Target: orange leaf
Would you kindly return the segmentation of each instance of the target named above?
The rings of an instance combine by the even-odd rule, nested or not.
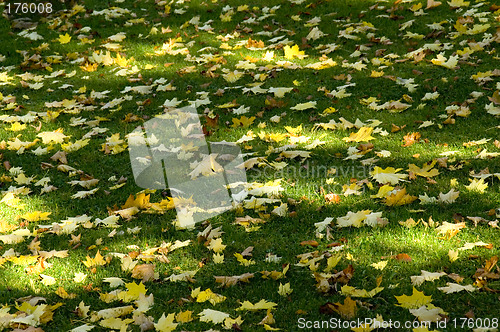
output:
[[[410,262],[408,261],[412,261],[412,259],[409,255],[404,253],[399,253],[401,254],[398,254],[394,256],[393,256],[396,260]]]
[[[97,67],[98,67],[98,63],[94,63],[92,64],[90,63],[86,63],[83,65],[79,67],[84,71],[88,72],[92,72],[96,71]]]
[[[404,141],[403,147],[407,147],[412,145],[420,140],[421,134],[418,132],[411,132],[413,133],[409,133],[403,137]]]
[[[324,197],[326,201],[327,202],[336,203],[336,204],[340,203],[340,196],[336,194],[332,193],[328,193],[330,194],[325,194]]]
[[[264,48],[265,46],[263,41],[252,40],[252,38],[249,38],[246,45],[246,48]]]
[[[45,270],[46,268],[50,266],[50,264],[46,263],[44,257],[39,257],[38,260],[37,264],[28,267],[24,270],[29,274],[39,274]]]

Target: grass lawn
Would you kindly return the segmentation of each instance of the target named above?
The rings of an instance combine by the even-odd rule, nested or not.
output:
[[[361,331],[384,330],[417,331],[497,331],[500,323],[499,225],[500,213],[500,6],[492,2],[413,0],[291,1],[83,0],[74,2],[41,2],[35,7],[5,0],[0,6],[0,200],[0,330],[13,331],[257,331],[272,330]],[[239,172],[248,178],[230,210],[186,227],[177,209],[184,206],[189,214],[201,209],[189,195],[178,195],[174,190],[144,188],[135,181],[131,159],[133,131],[143,126],[160,131],[164,122],[151,123],[188,105],[198,113],[207,142],[235,142],[244,154]],[[164,167],[171,180],[222,177],[220,159],[210,159],[201,147],[175,137],[168,142],[148,136],[148,146],[166,150],[186,167]],[[201,198],[212,202],[224,187],[212,188]],[[183,138],[197,132],[186,125]],[[152,158],[145,157],[138,160],[148,166]],[[212,153],[213,158],[226,158],[228,154]]]

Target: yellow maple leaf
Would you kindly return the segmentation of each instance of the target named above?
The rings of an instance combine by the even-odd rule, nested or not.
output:
[[[399,221],[399,224],[403,226],[408,228],[412,228],[418,225],[419,221],[415,222],[416,221],[412,218],[410,218],[405,221]]]
[[[170,313],[166,318],[164,312],[158,321],[158,323],[155,323],[154,326],[157,331],[164,332],[169,332],[173,331],[177,327],[178,323],[174,323],[175,314],[174,313]]]
[[[9,257],[8,260],[17,265],[29,265],[34,263],[38,260],[39,256],[31,255],[21,255],[19,256]]]
[[[457,22],[454,26],[454,27],[459,33],[460,34],[465,34],[467,30],[467,27],[462,24],[461,22],[457,21]]]
[[[424,163],[421,169],[417,166],[413,164],[409,164],[409,168],[408,171],[413,173],[414,175],[418,175],[424,177],[433,177],[439,174],[439,172],[437,169],[433,169],[433,167],[436,163],[437,161],[435,160],[430,163]]]
[[[33,177],[26,177],[25,173],[21,173],[15,178],[14,179],[18,184],[22,185],[26,185],[30,184],[33,180]]]
[[[436,307],[432,304],[427,304],[429,305],[419,307],[418,309],[410,309],[409,312],[415,316],[421,322],[425,321],[426,322],[436,322],[440,320],[442,320],[443,315],[444,315],[448,314],[441,309],[442,308]]]
[[[242,310],[248,310],[252,311],[263,310],[274,309],[277,305],[277,304],[273,302],[269,302],[263,299],[258,302],[254,304],[248,301],[244,301],[241,305],[240,308],[235,309],[239,311]]]
[[[70,42],[71,40],[71,36],[67,33],[64,35],[59,35],[58,41],[62,44],[66,44]]]
[[[278,133],[271,133],[267,135],[270,141],[273,142],[279,142],[285,139],[287,135],[286,134]]]
[[[76,294],[72,293],[68,294],[66,290],[61,286],[56,290],[55,294],[59,296],[64,299],[72,299],[76,297]]]
[[[377,71],[372,70],[371,73],[370,77],[375,78],[382,77],[384,75],[384,71],[377,72]]]
[[[28,149],[36,144],[39,140],[40,139],[36,139],[32,142],[27,141],[27,142],[20,141],[18,137],[15,137],[14,139],[7,142],[7,148],[10,150],[14,150],[18,151],[18,154],[24,153],[25,149]],[[5,143],[3,140],[4,143],[0,143],[4,146]]]
[[[175,318],[177,322],[181,323],[185,323],[189,322],[193,320],[192,315],[193,311],[187,310],[177,314]]]
[[[224,261],[224,255],[222,254],[214,253],[213,256],[213,262],[216,264],[222,264]]]
[[[40,274],[40,277],[42,277],[42,281],[41,281],[44,285],[49,286],[55,284],[57,282],[55,278],[54,277],[42,274]]]
[[[111,56],[111,54],[108,50],[106,53],[102,52],[103,53],[95,52],[92,54],[92,58],[93,62],[104,65],[105,66],[109,66],[113,64],[114,63],[114,59]]]
[[[344,303],[342,304],[338,302],[336,303],[327,303],[328,309],[329,309],[337,313],[342,317],[345,319],[352,319],[356,316],[357,308],[356,301],[352,300],[349,296],[344,300]]]
[[[446,237],[450,238],[456,235],[460,230],[461,229],[466,227],[466,226],[465,222],[457,223],[449,223],[445,221],[444,221],[441,226],[440,226],[435,229],[437,233],[443,235]]]
[[[448,252],[448,255],[450,262],[453,262],[458,259],[459,251],[457,250],[453,250],[451,248]]]
[[[267,324],[263,324],[264,329],[267,331],[278,331],[282,329],[279,328],[275,328]]]
[[[423,5],[421,4],[423,3],[420,3],[416,4],[410,7],[410,10],[413,12],[415,12],[421,9]]]
[[[291,289],[290,284],[291,283],[287,283],[284,285],[280,283],[278,291],[278,294],[282,296],[287,296],[293,292],[293,289]]]
[[[118,293],[118,299],[123,301],[126,302],[137,300],[140,298],[141,294],[145,295],[147,291],[142,281],[138,284],[133,283],[135,282],[125,284],[127,291],[122,291]]]
[[[254,122],[255,118],[256,117],[252,117],[248,118],[246,116],[242,116],[240,119],[234,118],[232,120],[233,123],[232,128],[241,127],[246,128],[248,127]]]
[[[282,87],[278,87],[276,88],[272,87],[267,91],[270,93],[274,93],[274,97],[277,98],[283,98],[285,93],[287,93],[293,90],[293,88]]]
[[[380,187],[379,186],[379,190],[377,194],[376,195],[372,195],[369,197],[374,198],[385,198],[389,192],[391,192],[395,188],[387,184]]]
[[[224,323],[224,328],[228,330],[233,329],[233,326],[241,326],[244,320],[240,317],[242,316],[238,316],[238,317],[234,319],[229,317],[225,318]]]
[[[24,204],[20,204],[21,200],[20,198],[16,197],[14,193],[10,192],[4,196],[0,202],[12,207],[19,209],[23,209],[25,205]]]
[[[357,133],[351,133],[349,137],[344,137],[343,140],[347,142],[355,142],[368,141],[376,138],[371,136],[372,131],[373,133],[373,128],[371,127],[363,127],[365,126],[361,127]]]
[[[7,130],[16,132],[19,131],[24,130],[26,128],[26,124],[22,124],[16,121],[11,124],[11,127],[6,129]]]
[[[289,264],[287,264],[285,268],[284,268],[282,272],[278,271],[261,271],[262,277],[264,279],[268,279],[270,278],[274,280],[277,280],[285,277],[286,273],[287,272],[289,268]]]
[[[124,209],[132,207],[136,207],[140,209],[146,209],[148,208],[150,204],[149,199],[150,201],[150,195],[146,195],[146,193],[139,193],[134,199],[134,195],[131,194],[125,203],[122,207],[122,209]]]
[[[471,4],[470,3],[469,1],[457,0],[452,0],[448,2],[448,5],[453,8],[463,7],[467,7]]]
[[[34,212],[26,213],[20,217],[28,221],[33,222],[39,221],[42,220],[49,220],[48,216],[52,213],[51,212],[47,212],[35,211]]]
[[[60,128],[59,129],[49,132],[43,132],[38,134],[37,137],[39,137],[42,139],[42,143],[45,144],[56,144],[63,143],[65,139],[70,137],[63,134],[63,130],[64,129]]]
[[[397,192],[392,194],[388,195],[385,202],[387,206],[397,206],[409,204],[413,202],[418,197],[407,194],[406,189],[405,187]]]
[[[382,291],[385,287],[377,287],[373,289],[370,291],[368,291],[364,289],[358,289],[354,287],[346,285],[341,286],[341,292],[343,295],[355,297],[370,298]]]
[[[323,111],[322,115],[326,115],[331,114],[337,112],[337,111],[338,110],[333,107],[329,107],[327,108]]]
[[[103,143],[101,147],[101,151],[103,151],[107,154],[111,153],[112,154],[117,154],[124,151],[127,147],[127,143],[122,139],[120,139],[120,133],[116,133],[111,135],[111,136],[106,138],[106,143]]]
[[[115,63],[119,66],[124,68],[128,66],[128,62],[133,58],[129,58],[128,60],[124,57],[119,54],[121,53],[117,53],[116,57],[114,59]]]
[[[209,309],[205,309],[197,315],[201,317],[198,319],[202,322],[211,322],[215,324],[223,323],[225,319],[231,317],[227,313],[215,310]]]
[[[88,191],[79,191],[75,194],[71,196],[71,198],[76,199],[76,198],[81,199],[85,198],[94,194],[100,189],[98,188],[93,189]]]
[[[400,296],[395,296],[399,304],[395,304],[398,306],[408,309],[417,309],[425,305],[430,304],[432,300],[432,296],[425,296],[424,292],[419,292],[414,286],[413,288],[413,292],[411,296],[404,295],[404,294]]]
[[[243,257],[240,253],[234,253],[234,255],[239,263],[245,266],[247,266],[255,264],[255,261],[253,260],[248,260]]]
[[[0,233],[4,233],[9,232],[13,230],[14,230],[20,226],[11,224],[5,220],[4,219],[0,219]]]
[[[79,67],[84,71],[88,72],[92,72],[96,71],[98,67],[98,63],[89,63],[87,62],[83,65]]]
[[[432,63],[449,69],[453,69],[457,66],[458,62],[458,55],[454,56],[450,56],[447,60],[441,53],[436,56],[436,58],[431,60]]]
[[[367,218],[367,215],[371,213],[371,210],[364,210],[356,212],[348,211],[347,215],[340,217],[337,218],[337,227],[349,227],[351,226],[356,227],[360,227],[363,225],[363,221]]]
[[[214,251],[216,253],[221,253],[226,247],[226,245],[222,244],[222,238],[219,238],[215,239],[211,239],[210,243],[208,247],[209,249]]]
[[[336,254],[338,255],[333,255],[328,258],[327,261],[327,266],[324,271],[326,272],[330,272],[340,261],[342,257],[340,254]]]
[[[214,276],[215,280],[216,283],[220,283],[222,288],[223,287],[230,287],[235,285],[239,282],[243,282],[247,283],[251,281],[248,279],[250,279],[254,277],[254,273],[244,273],[244,274],[236,276]]]
[[[467,186],[465,187],[470,191],[475,191],[480,193],[484,193],[485,189],[488,187],[488,183],[485,183],[483,178],[479,179],[475,179],[471,180],[471,183]]]
[[[309,101],[311,102],[301,103],[300,103],[290,108],[291,109],[295,110],[300,111],[312,108],[316,108],[317,101]]]
[[[274,56],[274,51],[266,51],[265,55],[262,58],[263,61],[268,61],[268,62],[273,60]]]
[[[443,276],[444,276],[448,275],[444,272],[431,272],[423,270],[421,270],[421,275],[419,276],[411,276],[410,278],[413,285],[418,286],[419,286],[425,282],[423,281],[429,281],[433,282],[433,281],[438,279]]]
[[[98,250],[94,258],[92,258],[87,255],[86,257],[86,261],[82,261],[85,266],[89,268],[95,266],[101,266],[106,264],[107,262],[100,253],[99,250]]]
[[[372,262],[371,266],[378,270],[383,270],[386,266],[388,262],[389,261],[379,261],[381,262],[373,263]]]
[[[196,302],[202,303],[203,302],[208,301],[213,305],[215,305],[222,302],[226,300],[226,297],[222,295],[215,293],[209,288],[203,291],[200,291],[200,288],[196,288],[198,289],[193,290],[191,294],[192,298],[196,298]]]
[[[406,174],[398,174],[397,172],[401,170],[401,168],[396,169],[392,167],[388,167],[384,169],[380,167],[376,166],[370,173],[370,174],[377,182],[382,184],[387,183],[391,183],[389,184],[393,185],[397,184],[400,180],[405,178],[409,176]]]
[[[75,283],[80,283],[84,281],[87,276],[88,275],[80,272],[76,272],[78,273],[75,273],[75,278],[74,276],[73,280]]]
[[[295,57],[301,58],[305,57],[305,52],[299,50],[299,46],[298,45],[294,45],[291,47],[287,45],[283,49],[285,54],[285,58],[290,60],[294,58]]]
[[[66,152],[73,152],[78,150],[85,146],[89,144],[90,139],[81,139],[83,140],[78,140],[74,142],[65,143],[61,144],[62,149]]]
[[[126,331],[127,328],[130,323],[134,322],[134,319],[130,318],[124,319],[123,320],[119,318],[115,317],[110,317],[100,321],[99,324],[104,327],[115,330]]]
[[[244,74],[244,72],[241,72],[236,70],[234,71],[230,71],[222,75],[222,76],[227,82],[232,83],[233,83],[240,79]]]

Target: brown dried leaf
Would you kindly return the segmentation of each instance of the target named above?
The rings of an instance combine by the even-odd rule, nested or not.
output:
[[[404,253],[399,253],[401,254],[398,254],[392,257],[396,259],[396,260],[409,262],[413,260],[412,259],[408,254]]]
[[[448,277],[455,281],[457,283],[461,283],[464,279],[464,277],[462,277],[459,275],[454,273],[450,273],[449,275],[448,273]]]
[[[319,243],[317,241],[313,240],[306,240],[308,241],[304,241],[300,242],[300,245],[303,246],[309,245],[310,246],[315,247],[319,246]]]
[[[132,271],[132,277],[136,279],[142,279],[142,283],[143,282],[151,281],[155,279],[155,275],[154,270],[155,266],[152,264],[141,264],[135,266]]]

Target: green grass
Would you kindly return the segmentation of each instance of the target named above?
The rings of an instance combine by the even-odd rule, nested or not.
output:
[[[454,9],[445,2],[428,10],[424,1],[271,1],[264,2],[222,1],[104,1],[82,0],[83,12],[62,11],[49,16],[31,15],[37,32],[44,40],[34,40],[18,35],[28,28],[15,28],[13,18],[0,17],[0,122],[0,189],[5,203],[0,203],[0,331],[37,325],[46,331],[68,331],[85,324],[95,326],[92,331],[109,330],[98,311],[132,304],[134,311],[119,319],[137,318],[127,330],[140,331],[138,304],[134,300],[105,302],[101,297],[114,291],[104,278],[119,277],[126,283],[141,282],[121,266],[119,255],[130,255],[139,264],[154,264],[155,280],[145,282],[146,295],[154,295],[154,305],[140,318],[156,324],[162,315],[192,311],[193,320],[176,326],[175,331],[223,330],[223,324],[200,321],[199,314],[206,309],[217,310],[244,321],[232,330],[266,330],[261,323],[267,311],[237,310],[244,301],[257,302],[263,299],[276,304],[270,326],[285,331],[301,331],[301,323],[381,317],[386,321],[419,322],[409,310],[399,306],[395,296],[412,295],[411,276],[420,275],[422,270],[463,276],[462,285],[474,285],[477,291],[446,294],[437,288],[454,281],[446,276],[414,287],[432,298],[432,304],[447,313],[429,330],[460,331],[465,317],[499,319],[499,266],[494,266],[484,284],[477,281],[476,271],[499,255],[498,227],[494,227],[495,209],[500,208],[500,176],[489,176],[484,192],[468,190],[472,173],[500,173],[498,157],[476,158],[484,148],[489,153],[500,153],[498,115],[489,114],[484,107],[492,102],[498,109],[498,24],[500,12],[492,3],[471,2],[468,7]],[[57,232],[57,223],[83,214],[102,220],[123,207],[128,197],[143,191],[135,184],[127,148],[116,154],[106,154],[102,146],[113,133],[122,138],[162,111],[164,100],[179,99],[182,107],[198,99],[206,91],[210,102],[197,108],[198,113],[218,115],[218,122],[206,140],[235,142],[251,130],[255,138],[239,146],[250,157],[264,157],[266,164],[247,170],[248,182],[264,183],[281,178],[282,192],[272,197],[281,201],[256,209],[239,207],[197,225],[192,231],[174,228],[175,210],[156,212],[143,208],[129,220],[120,217],[117,228],[81,224],[70,234]],[[421,166],[454,151],[431,180],[421,176],[399,182],[396,189],[405,188],[410,195],[436,197],[453,189],[461,193],[453,203],[420,204],[420,199],[400,206],[388,206],[383,198],[373,198],[381,185],[369,173],[375,166],[401,168],[399,174],[408,174],[409,164]],[[343,245],[340,262],[330,271],[331,275],[352,266],[355,270],[347,285],[369,291],[379,285],[385,289],[370,298],[355,297],[357,312],[353,315],[323,312],[325,303],[343,304],[347,297],[341,293],[342,282],[331,279],[328,292],[319,292],[314,272],[308,266],[300,266],[298,255],[310,252],[322,257],[315,272],[324,274],[333,241]],[[49,158],[63,147],[60,143],[44,144],[37,134],[63,128],[65,143],[77,141],[96,127],[108,130],[91,136],[87,146],[67,154],[67,164],[79,171],[73,174],[56,169],[60,162]],[[349,122],[379,120],[370,151],[356,160],[347,159],[349,151],[363,143],[342,140],[359,129],[340,127],[341,117]],[[126,67],[99,64],[94,72],[81,69],[97,51],[103,54],[109,36],[125,32],[119,54],[129,61]],[[291,137],[285,126],[299,127],[309,139],[292,150],[303,150],[316,139],[325,142],[310,150],[309,159],[288,159],[268,150],[289,145]],[[337,227],[337,218],[363,210],[382,213],[389,223],[384,227]],[[209,225],[222,228],[224,264],[216,264],[207,243],[197,235]],[[21,301],[41,296],[44,304],[61,306],[22,325]],[[455,69],[447,68],[431,63],[441,51],[447,59],[478,42],[483,48],[460,58]],[[188,245],[165,253],[166,258],[140,259],[138,253],[176,241],[190,241]],[[249,126],[233,128],[234,108],[216,107],[234,101],[250,109],[244,116],[256,118]],[[84,188],[67,183],[92,177],[99,180],[97,192],[82,200],[70,197]],[[359,100],[375,96],[378,105],[397,100],[412,105],[404,111],[375,110]],[[177,89],[147,93],[121,92],[127,87],[150,85],[160,78]],[[222,303],[197,302],[190,293],[199,286],[227,297]],[[213,276],[235,276],[254,272],[249,282],[222,289]],[[284,45],[271,40],[281,35],[308,57],[285,59]],[[290,87],[278,108],[265,104],[272,87]],[[258,230],[249,232],[233,222],[247,215],[265,220]],[[161,53],[162,45],[178,38],[190,55]],[[67,251],[67,257],[49,257],[44,270],[27,273],[46,252]],[[446,222],[466,225],[453,237],[441,236],[435,229]],[[430,44],[440,44],[443,50],[429,50],[419,63],[406,54]],[[448,252],[479,240],[492,245],[460,251],[458,259],[450,262]],[[16,192],[16,167],[33,180],[23,186],[31,192],[23,194]],[[453,115],[449,124],[446,107],[466,105],[471,113],[465,117]],[[233,256],[251,246],[253,265],[243,266]],[[47,220],[24,222],[21,216],[34,211],[51,212]],[[475,21],[465,25],[470,32],[454,37],[455,24],[466,15]],[[97,251],[110,262],[94,268],[83,265],[87,256],[95,258]],[[45,104],[65,100],[73,100],[81,109],[50,108]],[[167,281],[170,275],[197,270],[193,281]],[[317,237],[315,224],[327,218],[333,218],[327,234]],[[263,271],[281,271],[289,263],[289,270],[281,280],[265,279]],[[17,137],[24,142],[37,142],[23,152],[8,148]],[[45,177],[58,189],[44,194],[35,182]],[[347,98],[334,98],[325,94],[349,83]],[[94,13],[115,8],[129,11],[109,19]],[[323,69],[305,68],[326,58],[335,61],[337,65]],[[411,218],[436,224],[409,228],[399,224]],[[10,243],[11,233],[26,228],[31,232],[17,243]],[[225,69],[244,73],[236,82],[228,82],[223,77]],[[413,145],[403,147],[405,136],[418,131],[422,137]],[[358,182],[360,195],[344,195],[343,186]],[[149,191],[151,204],[166,198],[168,191]],[[237,69],[239,61],[255,58],[256,69]],[[23,207],[5,204],[9,192],[15,192]],[[305,38],[314,26],[326,35],[316,40]],[[264,49],[245,48],[248,38],[265,43]],[[253,83],[261,83],[265,93],[242,92]],[[294,292],[286,296],[278,294],[279,285],[289,283]],[[281,217],[270,212],[285,202],[289,212]],[[32,90],[29,74],[40,76],[41,88]],[[471,76],[489,71],[494,73],[482,84]],[[290,108],[314,100],[315,108],[299,111]],[[472,24],[490,24],[489,28],[477,34],[471,32]],[[82,301],[90,310],[87,317],[79,316],[76,309]],[[409,9],[421,2],[425,15],[417,16]],[[326,203],[325,194],[339,194],[339,203]],[[413,79],[414,90],[397,83],[398,79]],[[124,96],[130,97],[117,105],[102,109],[105,104]],[[320,45],[337,44],[337,50],[324,54]],[[339,126],[329,130],[317,125],[334,120]],[[438,90],[440,97],[422,102],[424,95]],[[346,65],[360,61],[367,67],[359,71]],[[45,286],[41,274],[55,278],[55,284]],[[8,130],[16,121],[27,126],[19,131]],[[267,134],[283,134],[281,142],[263,137]],[[274,162],[288,163],[280,172],[269,165]],[[408,31],[426,36],[422,39],[404,37]],[[275,53],[271,62],[262,61],[267,50]],[[72,41],[62,44],[57,38],[68,33]],[[442,34],[428,25],[442,21]],[[388,261],[383,271],[371,266],[381,261]],[[463,144],[487,138],[487,143],[471,146]],[[317,240],[317,247],[301,245],[301,241]],[[82,282],[74,282],[75,273],[87,274]],[[265,261],[270,254],[282,257],[279,262]],[[50,148],[46,154],[34,155],[36,148]],[[412,261],[395,259],[397,254],[408,254]],[[278,66],[278,61],[288,61],[299,67]],[[101,98],[91,98],[92,92],[108,92]],[[232,7],[231,21],[220,20]],[[412,20],[414,24],[401,31],[401,24]],[[133,122],[124,121],[129,113],[138,117]],[[112,191],[122,176],[126,184]],[[313,17],[322,19],[315,25],[306,24]],[[384,71],[382,77],[370,77],[373,71]],[[418,128],[424,121],[433,121],[433,126]],[[483,217],[477,226],[468,217]],[[385,59],[387,64],[377,65],[372,59]],[[60,287],[73,296],[63,299]],[[323,114],[328,107],[335,107],[336,113]],[[40,231],[42,225],[53,225],[48,232]],[[79,117],[84,119],[81,125],[70,126]],[[185,23],[198,15],[199,24]],[[202,55],[213,54],[213,60],[202,60]],[[130,71],[120,77],[116,73],[123,68]],[[64,74],[54,78],[50,74],[62,70]],[[376,29],[363,31],[368,22]],[[82,242],[69,242],[79,234]],[[342,38],[346,32],[358,39]],[[471,92],[482,92],[474,101]],[[199,29],[210,23],[211,31]],[[371,163],[362,163],[371,158],[379,159]],[[403,128],[393,133],[393,125]],[[378,155],[385,149],[390,156]],[[226,42],[231,49],[220,48]]]

